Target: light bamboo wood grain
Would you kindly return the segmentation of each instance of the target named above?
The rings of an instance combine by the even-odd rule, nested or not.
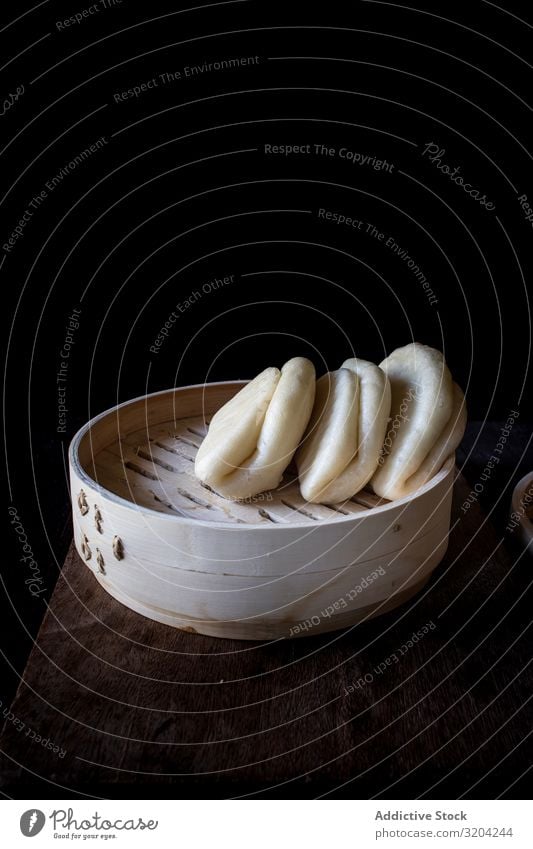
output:
[[[337,629],[393,608],[421,588],[443,556],[447,548],[454,469],[452,457],[433,480],[413,495],[395,502],[382,501],[366,490],[349,501],[330,507],[305,503],[292,470],[288,469],[279,488],[244,502],[230,501],[200,483],[194,475],[194,459],[212,414],[242,387],[242,381],[189,387],[153,394],[116,407],[92,420],[74,437],[69,454],[75,544],[79,553],[104,588],[121,603],[160,622],[204,634],[241,639],[281,638]],[[312,628],[299,627],[309,619]]]

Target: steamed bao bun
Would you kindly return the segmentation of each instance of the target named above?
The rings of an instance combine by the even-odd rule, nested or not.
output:
[[[323,375],[317,382],[315,404],[306,437],[296,456],[301,492],[306,501],[317,503],[335,503],[348,500],[366,485],[376,470],[385,435],[391,404],[391,390],[388,378],[376,364],[350,357],[337,371]]]
[[[195,462],[195,476],[223,496],[235,499],[244,499],[277,487],[299,444],[310,418],[315,396],[315,368],[309,360],[300,357],[289,360],[281,369],[267,368],[241,390],[213,416],[207,435],[198,451]]]
[[[370,485],[376,494],[386,499],[395,500],[408,495],[431,479],[457,447],[463,436],[466,424],[466,406],[464,396],[458,385],[454,383],[441,352],[419,343],[412,343],[396,350],[380,364],[380,368],[386,373],[390,381],[392,392],[391,417],[379,466],[371,480]]]

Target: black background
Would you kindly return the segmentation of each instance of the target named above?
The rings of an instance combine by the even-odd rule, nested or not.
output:
[[[44,598],[32,599],[22,583],[17,551],[4,562],[6,639],[2,700],[8,703],[70,538],[65,455],[72,435],[90,417],[121,400],[176,385],[249,376],[298,354],[311,357],[320,373],[353,355],[378,362],[396,347],[414,339],[443,349],[455,378],[466,391],[471,421],[502,420],[518,409],[521,426],[531,422],[530,396],[524,393],[530,350],[530,311],[526,288],[532,274],[532,226],[525,219],[517,197],[525,192],[531,199],[531,26],[519,4],[466,3],[452,10],[447,2],[409,8],[374,2],[321,4],[230,2],[181,9],[174,3],[120,3],[59,31],[57,22],[91,5],[49,1],[34,9],[24,3],[4,6],[2,99],[23,85],[25,91],[0,119],[3,149],[1,239],[3,246],[33,197],[79,153],[103,136],[107,143],[70,172],[44,200],[9,253],[2,248],[0,276],[10,339],[4,388],[9,486],[5,502],[16,506],[46,580]],[[69,316],[74,308],[82,310],[68,361],[66,433],[58,432],[57,374]],[[466,194],[422,154],[429,142],[445,149],[442,159],[495,204],[492,212]],[[256,64],[210,72],[162,84],[159,74],[246,55],[259,58]],[[394,240],[424,272],[439,302],[433,304],[405,262],[365,230],[368,222]],[[347,149],[393,163],[392,173],[314,153],[314,144]],[[322,207],[366,222],[360,231],[319,218]],[[178,302],[183,310],[156,354],[149,349]],[[311,144],[311,154],[267,155],[265,145]],[[117,104],[114,95],[155,78],[158,86]],[[203,284],[232,275],[232,283],[204,292]],[[195,290],[201,293],[187,309],[184,303]]]

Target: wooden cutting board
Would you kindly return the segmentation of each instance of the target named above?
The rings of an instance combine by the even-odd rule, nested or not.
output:
[[[108,597],[71,547],[0,738],[3,793],[20,798],[61,798],[66,796],[145,797],[163,792],[178,797],[228,797],[253,794],[286,798],[327,794],[339,797],[436,798],[521,796],[532,760],[528,734],[533,726],[530,636],[530,561],[510,555],[475,502],[465,513],[461,508],[471,489],[461,476],[456,483],[449,552],[425,589],[400,609],[352,629],[318,637],[261,644],[216,639],[184,633],[143,618]]]

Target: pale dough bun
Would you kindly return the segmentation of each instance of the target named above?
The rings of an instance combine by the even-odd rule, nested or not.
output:
[[[392,390],[391,415],[378,468],[371,481],[371,486],[377,495],[392,500],[398,499],[408,495],[428,481],[441,467],[445,461],[455,450],[462,438],[466,424],[466,408],[463,393],[453,382],[451,375],[441,352],[418,343],[412,343],[395,351],[379,365],[389,377]]]
[[[315,404],[306,437],[296,456],[301,494],[309,502],[330,504],[348,500],[366,485],[376,469],[385,435],[391,404],[391,391],[388,379],[377,365],[355,358],[345,361],[339,370],[325,375],[318,380]]]
[[[309,360],[298,357],[288,361],[280,371],[276,368],[267,368],[241,390],[213,416],[207,434],[196,456],[195,473],[199,479],[225,497],[236,499],[244,499],[277,487],[304,433],[312,411],[315,394],[315,368]]]
[[[463,392],[457,384],[453,382],[453,404],[451,416],[432,448],[418,469],[405,483],[402,489],[396,490],[406,495],[428,482],[441,468],[446,460],[455,450],[461,441],[466,427],[467,419],[466,403]],[[399,493],[396,498],[403,497]]]

